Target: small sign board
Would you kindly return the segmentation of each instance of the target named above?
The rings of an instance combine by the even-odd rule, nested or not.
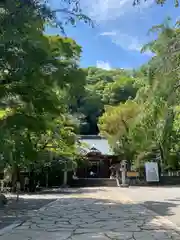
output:
[[[149,182],[159,182],[159,175],[158,166],[157,162],[147,162],[145,163],[146,177],[146,181]]]
[[[139,177],[139,172],[132,171],[128,171],[130,172],[127,172],[127,177]]]

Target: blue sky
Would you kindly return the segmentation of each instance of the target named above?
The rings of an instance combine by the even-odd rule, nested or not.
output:
[[[101,67],[105,69],[118,68],[137,68],[147,61],[152,56],[150,52],[141,54],[140,52],[141,46],[151,40],[155,36],[147,34],[149,29],[154,25],[161,24],[169,15],[174,21],[180,18],[180,8],[174,8],[174,1],[170,0],[162,7],[157,5],[151,0],[147,0],[146,2],[142,2],[140,6],[132,7],[132,0],[81,0],[84,12],[93,19],[97,25],[93,28],[92,28],[82,23],[78,23],[76,27],[67,26],[65,29],[68,36],[73,38],[83,49],[81,60],[81,66],[83,67],[94,66]],[[51,0],[53,8],[58,8],[58,0]],[[60,33],[60,31],[56,29],[49,29],[47,33]]]

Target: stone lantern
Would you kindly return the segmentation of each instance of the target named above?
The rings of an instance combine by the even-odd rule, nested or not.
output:
[[[120,167],[121,175],[122,182],[120,186],[122,187],[126,187],[130,186],[126,183],[126,179],[127,165],[127,161],[125,160],[124,159],[121,163],[121,169]]]

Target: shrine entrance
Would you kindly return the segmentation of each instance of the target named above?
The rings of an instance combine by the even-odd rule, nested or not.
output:
[[[85,166],[78,169],[77,170],[77,176],[80,178],[110,178],[111,172],[112,172],[111,167],[111,166],[114,162],[114,157],[112,156],[103,155],[100,153],[96,153],[92,152],[87,154],[86,164]]]
[[[77,170],[77,177],[80,178],[110,178],[111,172],[112,172],[111,168],[112,164],[116,163],[118,160],[117,156],[114,155],[110,150],[107,140],[99,136],[81,136],[80,140],[81,140],[82,143],[87,145],[91,147],[85,148],[83,148],[83,154],[86,158],[84,166],[79,167]]]
[[[100,168],[100,166],[99,161],[95,161],[93,162],[89,162],[88,171],[88,177],[89,177],[92,178],[90,177],[97,178],[99,176]]]

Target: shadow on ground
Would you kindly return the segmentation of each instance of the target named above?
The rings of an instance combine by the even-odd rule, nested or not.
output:
[[[16,201],[16,194],[5,194],[8,199],[8,204],[3,207],[0,207],[0,229],[1,229],[13,223],[18,220],[22,220],[25,219],[30,216],[36,211],[47,204],[59,198],[61,198],[65,195],[83,194],[88,193],[102,192],[106,192],[108,190],[104,189],[97,189],[93,188],[85,189],[87,188],[81,189],[67,189],[57,188],[54,188],[50,189],[46,189],[40,192],[36,193],[26,194],[28,193],[21,193],[18,201]]]
[[[14,233],[19,240],[29,239],[30,236],[32,240],[41,239],[66,239],[73,240],[96,239],[101,239],[105,240],[110,239],[137,240],[148,239],[152,240],[157,239],[161,240],[176,239],[180,239],[179,231],[173,225],[169,225],[164,221],[159,219],[157,214],[155,214],[139,204],[135,204],[124,201],[124,203],[117,199],[121,197],[119,193],[117,196],[115,191],[112,195],[111,192],[103,193],[99,192],[94,194],[93,193],[81,195],[73,196],[68,195],[58,200],[52,205],[48,206],[45,210],[40,212],[35,218],[28,222],[23,226],[23,230],[14,230]],[[2,239],[7,239],[4,235]],[[7,238],[11,240],[12,238]]]
[[[152,239],[156,234],[156,239],[166,239],[165,237],[172,234],[176,230],[171,227],[166,226],[155,220],[158,214],[147,211],[147,208],[156,212],[158,208],[158,213],[163,216],[167,216],[172,214],[170,209],[176,206],[175,203],[151,201],[142,202],[142,204],[126,203],[121,203],[121,197],[123,198],[118,190],[109,191],[108,188],[85,188],[83,189],[78,189],[75,191],[70,189],[66,192],[58,190],[43,194],[21,195],[19,202],[15,202],[15,197],[10,199],[9,204],[3,208],[5,209],[0,209],[0,228],[4,227],[12,223],[17,219],[21,220],[32,215],[28,213],[33,213],[43,206],[57,199],[59,199],[52,208],[50,205],[46,210],[41,213],[43,217],[47,221],[49,216],[49,230],[47,226],[44,231],[50,234],[49,232],[58,225],[58,231],[62,231],[64,222],[66,222],[68,218],[68,224],[73,225],[68,229],[76,229],[81,232],[81,238],[84,230],[90,231],[93,239],[94,233],[103,234],[111,239],[116,239],[117,234],[127,234],[130,238],[125,238],[125,235],[121,235],[122,239],[142,239],[144,231],[147,235],[147,239]],[[54,218],[54,224],[52,227],[52,218]],[[65,216],[66,220],[62,221]],[[83,239],[87,239],[85,235]],[[41,226],[41,223],[36,224]],[[92,225],[94,221],[96,224]],[[37,238],[31,238],[34,240]],[[42,222],[43,227],[43,219]]]
[[[23,198],[20,197],[19,201],[16,201],[16,197],[10,196],[12,197],[8,197],[8,202],[5,206],[0,208],[0,229],[1,229],[13,223],[18,220],[22,220],[29,216],[29,215],[33,214],[33,212],[38,210],[38,209],[51,202],[54,199],[45,199],[33,198],[29,199]]]
[[[149,209],[157,213],[162,216],[171,216],[175,214],[170,210],[180,204],[178,204],[172,203],[167,201],[167,202],[150,201],[149,201],[146,201],[141,204],[143,205]]]
[[[167,200],[169,201],[176,202],[180,202],[180,198],[178,197],[175,198],[171,199],[173,198],[169,199]]]
[[[28,194],[29,195],[31,196],[39,194],[37,195],[50,195],[48,194],[55,195],[70,194],[73,195],[71,194],[83,193],[81,194],[88,193],[103,192],[107,192],[107,188],[103,188],[99,187],[100,188],[95,187],[89,188],[61,188],[55,187],[53,188],[43,189],[40,191]],[[21,193],[21,195],[27,195],[27,193]],[[115,188],[117,188],[116,186]]]

